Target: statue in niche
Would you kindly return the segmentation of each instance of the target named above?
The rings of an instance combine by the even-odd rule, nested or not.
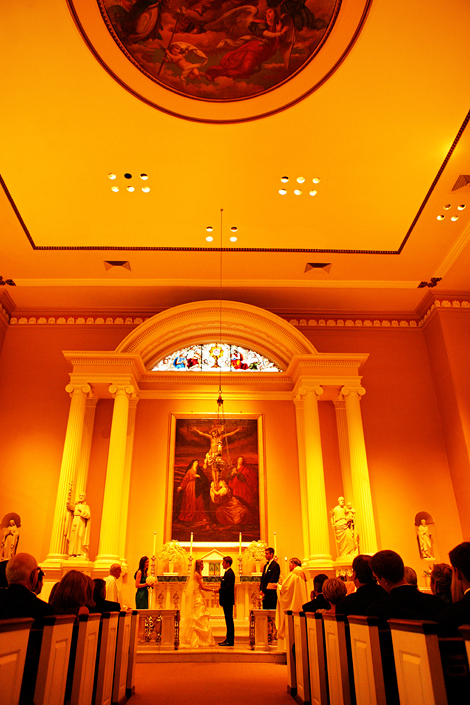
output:
[[[420,552],[422,559],[434,559],[432,545],[432,536],[430,532],[425,519],[421,519],[420,524],[418,527],[418,539]]]
[[[70,513],[71,520],[66,533],[68,546],[67,547],[67,552],[69,556],[88,557],[91,513],[89,505],[86,502],[86,493],[80,492],[78,501],[74,504],[71,502],[72,486],[71,484],[67,499],[67,509]]]
[[[358,554],[358,542],[355,529],[355,511],[350,502],[346,506],[345,497],[338,497],[338,504],[334,509],[330,510],[331,523],[334,529],[337,548],[338,553],[338,557],[354,556]]]
[[[13,557],[16,553],[19,537],[19,530],[14,519],[10,519],[9,523],[4,532],[1,547],[1,560],[8,560]]]

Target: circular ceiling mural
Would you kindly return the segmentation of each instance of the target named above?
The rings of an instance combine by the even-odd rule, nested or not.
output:
[[[208,0],[69,0],[69,6],[86,41],[104,67],[132,93],[163,111],[190,119],[211,122],[238,122],[268,115],[288,107],[312,92],[338,67],[352,46],[364,22],[371,0]]]

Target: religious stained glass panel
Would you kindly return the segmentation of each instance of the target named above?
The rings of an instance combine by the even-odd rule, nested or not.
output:
[[[160,360],[152,369],[152,371],[216,371],[277,372],[281,371],[272,361],[256,352],[237,345],[209,343],[195,345],[176,351]]]

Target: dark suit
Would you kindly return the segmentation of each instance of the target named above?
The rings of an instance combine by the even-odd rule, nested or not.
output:
[[[268,590],[266,586],[270,583],[276,583],[279,581],[280,573],[280,566],[276,561],[272,560],[269,564],[265,564],[260,582],[260,591],[264,594],[263,603],[263,609],[276,609],[277,601],[277,589],[271,589]]]
[[[371,616],[376,616],[383,620],[394,619],[426,620],[437,621],[438,615],[443,609],[444,602],[435,596],[419,592],[416,588],[410,585],[401,585],[394,588],[383,598],[373,603],[365,610],[365,614]]]
[[[317,597],[304,604],[302,608],[302,612],[314,612],[320,609],[324,609],[328,610],[331,606],[321,592]]]
[[[40,599],[32,592],[22,585],[16,584],[11,584],[8,588],[0,590],[0,604],[7,618],[16,618],[31,617],[36,620],[35,626],[42,626],[42,618],[53,613],[53,608],[47,603]]]
[[[366,615],[367,608],[376,601],[387,597],[387,592],[375,582],[371,582],[357,588],[356,592],[346,596],[336,605],[336,613],[347,615]]]
[[[234,643],[234,632],[233,609],[235,601],[234,590],[235,592],[235,575],[231,567],[229,567],[222,578],[219,593],[219,603],[223,608],[227,631],[225,641],[232,646]]]
[[[447,636],[461,636],[458,627],[463,625],[470,624],[470,592],[467,592],[461,600],[447,606],[443,610],[439,615],[438,620],[440,627],[440,634]]]
[[[120,603],[112,601],[107,600],[101,597],[94,597],[95,606],[89,609],[90,613],[98,613],[103,614],[108,612],[121,611]]]

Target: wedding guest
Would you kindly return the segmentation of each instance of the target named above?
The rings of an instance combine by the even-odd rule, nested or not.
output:
[[[120,605],[120,609],[126,609],[122,600],[121,590],[118,581],[122,573],[122,569],[120,563],[115,563],[110,566],[109,572],[110,574],[105,579],[106,593],[105,597],[107,601],[118,602]]]
[[[346,615],[365,615],[368,606],[379,599],[386,597],[387,593],[377,584],[373,576],[372,570],[370,565],[372,556],[360,554],[354,558],[352,565],[352,578],[357,591],[343,598],[338,604],[336,608],[336,612]]]
[[[148,591],[149,587],[146,582],[149,565],[149,560],[147,556],[143,556],[139,562],[139,567],[134,576],[135,580],[135,587],[137,588],[135,600],[137,609],[148,609]]]
[[[407,584],[411,585],[417,589],[418,589],[418,580],[416,572],[414,569],[408,566],[405,566],[404,571],[404,577]]]
[[[8,583],[8,588],[0,590],[0,610],[9,618],[33,617],[36,621],[35,626],[39,626],[43,617],[52,614],[53,610],[49,604],[38,598],[34,591],[37,586],[39,568],[36,560],[32,555],[25,553],[18,553],[9,560],[6,569],[6,579]]]
[[[323,585],[323,596],[330,605],[329,609],[320,609],[316,611],[326,614],[335,614],[337,610],[336,607],[341,600],[346,597],[347,591],[346,585],[342,579],[334,577],[336,578],[330,578],[325,581]]]
[[[452,569],[450,565],[443,563],[433,565],[430,577],[430,585],[432,593],[448,604],[452,603],[451,587],[452,579]]]
[[[53,614],[73,614],[77,615],[84,614],[89,614],[89,606],[94,606],[93,599],[93,589],[91,585],[93,582],[89,577],[77,570],[69,570],[63,577],[57,586],[49,603],[53,610]]]
[[[111,601],[106,599],[106,582],[102,579],[93,579],[94,586],[93,595],[94,608],[93,606],[90,610],[91,613],[100,613],[102,614],[106,612],[120,611],[120,602]]]
[[[40,568],[39,567],[38,574],[38,578],[37,582],[36,587],[33,591],[35,594],[39,596],[43,588],[43,584],[45,575],[44,571]]]
[[[322,591],[324,582],[329,578],[326,574],[319,574],[314,577],[313,586],[313,590],[311,594],[311,600],[303,605],[302,610],[305,612],[314,612],[320,609],[330,609],[331,605],[324,597]]]
[[[470,542],[463,542],[452,549],[449,553],[449,557],[452,567],[452,585],[451,585],[453,604],[449,605],[440,613],[438,621],[444,634],[450,636],[459,635],[458,627],[466,624],[470,624]]]

